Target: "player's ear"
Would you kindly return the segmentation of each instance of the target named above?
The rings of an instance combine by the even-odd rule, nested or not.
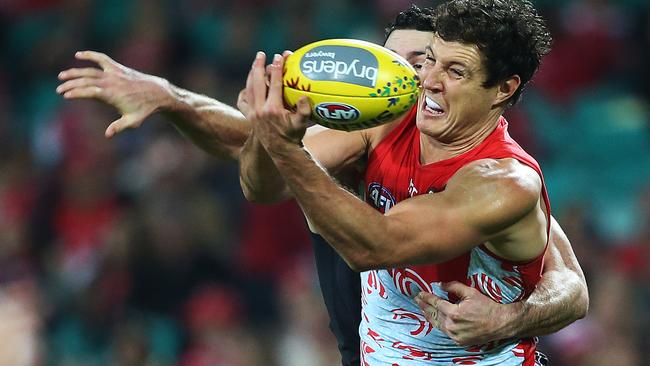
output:
[[[509,99],[517,90],[521,84],[521,78],[517,75],[513,75],[499,84],[495,100],[494,105],[498,105]]]

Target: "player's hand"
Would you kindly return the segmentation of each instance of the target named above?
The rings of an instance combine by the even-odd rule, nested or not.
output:
[[[279,55],[275,56],[271,65],[265,67],[266,55],[262,52],[258,52],[247,80],[243,98],[248,102],[249,109],[247,113],[242,111],[253,124],[256,135],[262,144],[268,148],[277,143],[288,143],[300,144],[307,128],[307,121],[312,112],[308,100],[305,96],[299,100],[295,111],[288,110],[284,107],[283,96],[283,85],[282,76],[285,57]],[[267,72],[270,79],[267,85]]]
[[[473,288],[455,281],[441,284],[441,288],[445,291],[455,294],[460,300],[456,305],[429,292],[421,292],[415,299],[427,319],[459,345],[466,346],[483,344],[503,338],[501,331],[506,322],[505,305],[497,303]]]
[[[164,79],[154,76],[142,73],[124,66],[113,60],[105,54],[92,51],[80,51],[75,54],[75,58],[92,62],[101,67],[73,68],[61,72],[58,76],[62,82],[55,91],[67,99],[79,99],[86,98],[99,100],[116,108],[122,117],[109,124],[105,134],[109,138],[128,128],[138,128],[146,118],[159,109],[171,96],[168,82]]]
[[[242,114],[246,116],[250,113],[251,109],[249,102],[248,103],[246,87],[239,92],[237,102],[237,106],[239,110]],[[271,70],[274,64],[270,64],[266,66],[266,72],[265,77],[267,88],[270,84],[270,80]],[[285,60],[294,52],[287,50],[285,50],[282,55]]]

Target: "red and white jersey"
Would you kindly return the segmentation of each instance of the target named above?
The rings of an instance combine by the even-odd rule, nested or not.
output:
[[[362,366],[459,365],[534,365],[535,343],[533,339],[514,339],[469,347],[458,346],[451,339],[428,322],[412,297],[421,291],[431,292],[449,300],[448,294],[440,289],[439,283],[455,280],[476,288],[496,302],[505,303],[519,301],[532,292],[541,277],[543,262],[543,254],[527,263],[514,263],[496,256],[480,243],[472,250],[445,263],[362,272],[362,319],[360,327]],[[434,194],[444,190],[448,180],[462,167],[472,161],[487,158],[514,158],[534,169],[542,177],[539,165],[508,135],[506,119],[501,118],[497,128],[477,147],[459,156],[427,165],[420,165],[420,132],[415,126],[415,108],[409,116],[388,135],[370,154],[365,179],[365,200],[383,214],[400,201],[421,194]],[[550,208],[545,186],[542,192],[548,216]]]

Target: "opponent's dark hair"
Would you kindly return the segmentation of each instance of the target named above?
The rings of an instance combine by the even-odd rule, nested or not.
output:
[[[413,4],[407,9],[399,13],[392,23],[387,27],[385,29],[385,35],[384,44],[394,30],[413,30],[433,32],[432,19],[434,9],[429,7],[421,8]]]
[[[483,61],[486,68],[487,78],[484,82],[484,87],[492,87],[516,74],[521,78],[521,85],[509,100],[507,105],[513,105],[519,100],[522,90],[538,69],[544,56],[550,51],[552,39],[543,19],[528,0],[452,0],[439,5],[435,8],[432,18],[432,25],[437,35],[446,41],[477,45],[483,56]]]

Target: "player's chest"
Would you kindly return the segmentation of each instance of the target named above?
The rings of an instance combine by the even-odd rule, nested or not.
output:
[[[406,199],[423,194],[433,194],[444,190],[448,179],[440,174],[422,170],[417,167],[405,165],[399,166],[391,166],[381,167],[366,175],[364,192],[366,202],[382,213],[386,213],[396,204]]]

